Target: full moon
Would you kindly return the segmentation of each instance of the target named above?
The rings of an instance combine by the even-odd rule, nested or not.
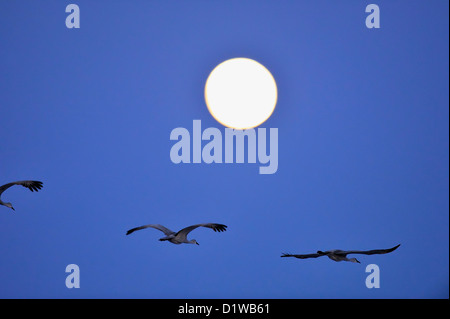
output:
[[[206,82],[205,89],[205,99],[208,109],[211,114],[218,122],[227,127],[240,130],[253,128],[259,126],[269,118],[273,112],[277,102],[277,88],[275,80],[270,72],[261,64],[254,60],[246,58],[233,58],[225,61],[216,66],[210,74]]]

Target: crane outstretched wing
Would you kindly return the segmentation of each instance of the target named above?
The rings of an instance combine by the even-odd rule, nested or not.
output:
[[[138,230],[141,230],[147,228],[154,228],[161,231],[167,236],[168,236],[175,233],[171,230],[161,225],[157,224],[147,224],[149,225],[145,225],[133,228],[127,231],[126,235],[128,235]]]
[[[318,257],[323,256],[323,254],[317,254],[319,253],[311,254],[292,254],[284,253],[280,256],[283,257],[293,257],[301,259],[313,258],[317,258]]]
[[[355,250],[345,251],[339,252],[340,255],[357,254],[373,255],[374,254],[384,254],[389,253],[397,249],[400,245],[400,244],[396,246],[388,249],[377,249],[365,251],[361,251]]]
[[[210,228],[217,232],[221,232],[226,231],[227,226],[222,224],[212,223],[206,223],[202,224],[198,224],[186,227],[182,229],[175,234],[176,238],[182,241],[187,238],[187,234],[193,230],[199,227],[203,227]]]
[[[27,180],[23,181],[18,181],[9,183],[2,186],[0,186],[0,195],[6,190],[11,187],[15,185],[20,185],[29,189],[33,192],[33,191],[37,191],[36,192],[42,188],[43,187],[43,183],[39,181]]]

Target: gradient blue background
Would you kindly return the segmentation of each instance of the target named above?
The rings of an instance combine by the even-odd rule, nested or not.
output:
[[[12,202],[17,212],[0,206],[0,298],[449,298],[449,14],[449,1],[74,1],[81,9],[81,29],[67,29],[65,8],[71,1],[0,1],[0,184],[23,179],[43,180],[44,188],[37,194],[17,186],[4,193],[1,199]],[[202,93],[208,73],[219,63],[233,57],[250,57],[265,65],[276,79],[280,97],[274,115],[262,126],[279,128],[279,169],[275,175],[258,175],[258,164],[173,164],[169,158],[171,130],[179,126],[192,130],[192,120],[201,119],[203,128],[220,126],[207,111]],[[190,234],[200,245],[174,245],[156,240],[163,234],[152,229],[125,236],[127,229],[144,224],[160,223],[174,230],[204,221],[228,224],[228,231],[220,234],[201,227]],[[320,250],[388,248],[400,243],[401,247],[390,255],[360,256],[361,264],[337,263],[325,258],[306,260],[280,258],[281,252],[310,253]],[[365,28],[365,6],[376,2],[381,8],[381,30]],[[81,270],[81,289],[67,289],[65,267],[74,262]],[[374,263],[381,267],[380,289],[366,289],[366,265]]]

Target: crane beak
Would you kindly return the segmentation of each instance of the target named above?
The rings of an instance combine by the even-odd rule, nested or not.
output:
[[[198,244],[200,243],[196,242],[197,245],[200,245]]]
[[[15,211],[15,210],[12,206],[11,209]]]

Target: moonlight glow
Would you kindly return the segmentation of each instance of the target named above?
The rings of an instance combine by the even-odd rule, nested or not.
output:
[[[271,73],[261,64],[253,60],[246,58],[234,58],[221,63],[213,69],[206,82],[205,89],[205,99],[208,109],[214,118],[224,126],[236,129],[249,129],[260,125],[268,119],[274,111],[277,100],[277,88],[276,83]]]

